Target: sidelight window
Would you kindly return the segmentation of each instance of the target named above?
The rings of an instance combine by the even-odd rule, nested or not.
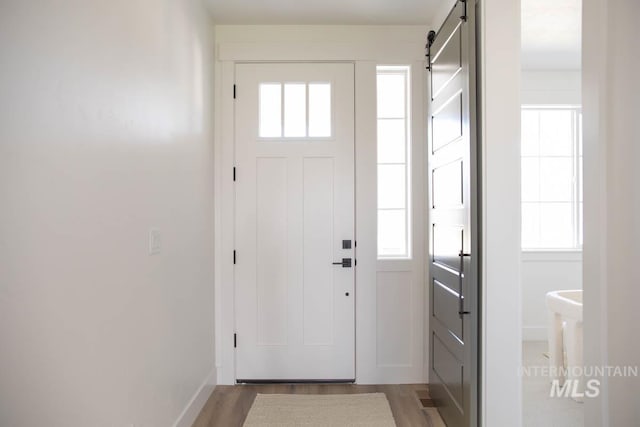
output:
[[[410,242],[411,224],[410,207],[411,203],[410,168],[410,70],[408,66],[377,66],[377,208],[378,258],[410,258]]]

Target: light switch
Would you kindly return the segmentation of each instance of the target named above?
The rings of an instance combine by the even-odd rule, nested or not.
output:
[[[161,250],[161,235],[160,230],[156,229],[149,229],[149,255],[159,254]]]

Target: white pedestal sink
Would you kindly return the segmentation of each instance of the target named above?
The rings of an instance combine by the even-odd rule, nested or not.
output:
[[[550,372],[553,380],[558,380],[560,385],[564,385],[567,379],[577,383],[575,390],[579,396],[584,392],[584,381],[581,375],[576,375],[582,372],[583,362],[583,315],[582,290],[560,290],[546,293],[546,303],[548,310],[548,340],[550,360]],[[582,398],[574,396],[574,400],[582,402]],[[566,371],[568,376],[562,375]],[[564,355],[566,350],[566,360]]]

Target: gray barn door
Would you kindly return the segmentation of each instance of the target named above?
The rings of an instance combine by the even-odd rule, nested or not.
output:
[[[430,318],[431,371],[430,376],[431,395],[448,427],[477,426],[477,398],[478,286],[477,181],[475,103],[475,1],[458,2],[431,43],[429,51],[430,74],[429,121],[429,167],[431,183],[430,201],[431,205],[430,284],[431,301]]]

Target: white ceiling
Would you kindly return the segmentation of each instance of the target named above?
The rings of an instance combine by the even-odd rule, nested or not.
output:
[[[406,25],[417,24],[422,25],[431,23],[443,0],[204,0],[212,14],[215,23],[221,24],[299,25]]]
[[[522,68],[527,69],[581,69],[581,0],[522,0]]]

